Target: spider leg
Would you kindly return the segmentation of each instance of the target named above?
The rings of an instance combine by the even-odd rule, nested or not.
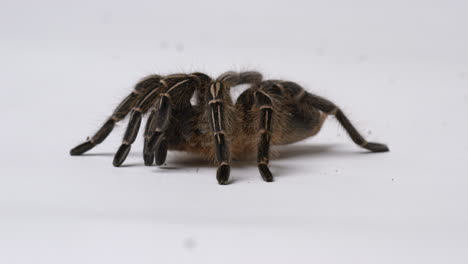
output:
[[[230,172],[230,159],[229,140],[224,129],[227,128],[226,119],[229,119],[230,104],[232,104],[228,98],[228,90],[224,83],[218,78],[218,81],[212,83],[208,93],[207,92],[209,111],[209,116],[212,132],[214,137],[216,161],[220,164],[217,171],[217,179],[219,184],[224,185],[228,183]]]
[[[237,85],[246,84],[254,84],[259,83],[261,82],[263,77],[261,73],[254,71],[239,72],[239,73],[232,71],[228,71],[219,76],[217,79],[221,81],[228,87],[232,87]]]
[[[160,76],[155,75],[151,75],[139,82],[135,87],[134,91],[130,94],[118,105],[109,119],[102,126],[90,139],[83,143],[77,146],[70,150],[70,155],[80,155],[88,151],[97,145],[103,142],[112,131],[116,123],[120,121],[125,118],[130,111],[139,101],[142,98],[150,91],[151,87],[154,83],[159,83]]]
[[[144,157],[145,165],[151,166],[155,157],[157,165],[164,163],[167,152],[167,144],[162,133],[158,133],[158,128],[163,132],[169,124],[171,113],[170,92],[177,87],[190,84],[191,80],[198,77],[191,75],[177,74],[166,76],[166,77],[160,80],[161,85],[150,93],[147,97],[143,99],[138,107],[133,109],[131,118],[121,146],[115,155],[113,164],[118,167],[124,162],[131,148],[131,144],[135,141],[142,119],[142,115],[148,111],[152,107],[151,113],[147,121],[145,130]],[[154,138],[154,133],[158,136]]]
[[[239,75],[239,80],[238,84],[252,84],[259,83],[262,81],[263,77],[261,73],[254,71],[247,71],[245,72],[240,72]]]
[[[149,116],[145,127],[144,138],[144,145],[143,154],[144,162],[145,166],[150,166],[153,164],[155,156],[154,152],[149,152],[148,147],[149,140],[151,135],[151,127],[154,122],[155,122],[156,116],[156,111],[153,106],[153,108]]]
[[[113,164],[115,167],[119,167],[125,160],[131,148],[131,144],[133,144],[138,134],[142,119],[143,115],[148,111],[151,106],[157,99],[159,94],[164,86],[160,82],[156,87],[143,98],[141,100],[132,110],[130,114],[131,116],[124,135],[121,146],[119,148],[114,157]]]
[[[199,78],[196,74],[186,75],[185,79],[180,80],[170,87],[163,93],[161,93],[153,109],[152,114],[155,117],[148,121],[147,130],[147,137],[148,139],[144,155],[148,156],[154,153],[155,157],[155,161],[157,165],[161,165],[164,163],[167,156],[168,145],[166,133],[170,125],[173,109],[179,107],[190,105],[190,99],[195,91],[200,88],[201,82]]]
[[[256,108],[259,109],[260,116],[259,123],[260,139],[258,147],[257,161],[259,170],[262,177],[266,182],[272,182],[273,178],[272,174],[267,166],[269,162],[269,153],[271,136],[272,132],[272,128],[273,108],[272,101],[265,91],[260,90],[254,93],[255,101]]]
[[[353,142],[361,147],[369,150],[373,152],[386,152],[390,149],[384,144],[366,141],[364,137],[360,134],[343,112],[340,108],[330,101],[324,98],[309,93],[305,93],[302,99],[308,104],[328,114],[334,115],[337,119],[341,125],[347,132]]]
[[[145,155],[149,155],[150,153],[154,153],[156,162],[156,165],[162,165],[166,159],[167,153],[167,143],[165,135],[165,132],[169,126],[172,109],[170,101],[170,94],[163,94],[158,99],[156,110],[154,111],[155,115],[155,121],[151,124],[149,124],[150,136],[148,141]]]
[[[207,93],[206,100],[208,103],[208,114],[210,121],[210,125],[214,138],[216,161],[220,164],[217,171],[217,179],[219,184],[224,185],[228,183],[230,172],[230,141],[228,137],[232,129],[232,117],[234,113],[234,106],[232,103],[229,93],[229,89],[233,86],[244,84],[250,84],[254,85],[260,83],[262,79],[262,75],[259,72],[252,71],[238,73],[234,72],[227,72],[218,77],[216,81],[211,83],[211,85]]]

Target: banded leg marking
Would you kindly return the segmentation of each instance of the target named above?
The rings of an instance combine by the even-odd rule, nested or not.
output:
[[[170,87],[166,92],[160,94],[160,96],[154,108],[155,117],[149,125],[147,137],[148,138],[144,156],[145,155],[149,160],[149,155],[154,155],[155,159],[156,165],[162,165],[166,160],[168,148],[168,143],[165,134],[166,131],[169,127],[172,114],[173,100],[174,100],[178,103],[189,103],[189,100],[199,85],[200,87],[200,79],[195,75],[189,75],[183,80]],[[183,102],[184,97],[187,97],[187,102]]]
[[[136,107],[132,109],[130,119],[120,147],[119,148],[114,157],[113,164],[116,168],[117,167],[121,166],[127,157],[131,148],[131,144],[133,144],[138,134],[139,129],[141,125],[142,119],[143,114],[147,112],[149,108],[157,98],[159,89],[157,87],[145,96],[139,103]]]
[[[103,142],[108,136],[112,131],[116,123],[125,118],[132,108],[137,105],[140,100],[145,97],[146,94],[151,91],[152,87],[148,83],[159,83],[159,76],[151,76],[151,77],[137,84],[135,90],[124,99],[116,108],[111,116],[95,134],[90,139],[83,143],[75,147],[70,151],[70,155],[80,155],[90,150],[97,145]]]
[[[223,94],[224,85],[220,82],[214,82],[211,86],[209,92],[208,98],[209,103],[210,119],[211,129],[214,137],[216,160],[220,165],[217,170],[217,179],[219,184],[223,185],[227,184],[229,179],[230,173],[230,164],[229,166],[230,158],[229,141],[226,136],[224,131],[225,123],[224,125],[225,108],[224,106],[225,102],[222,97],[224,93]]]
[[[364,137],[360,134],[351,122],[346,116],[341,109],[338,108],[335,104],[328,100],[318,96],[308,93],[303,98],[308,101],[311,105],[324,112],[331,115],[334,115],[350,137],[354,143],[361,147],[369,150],[373,152],[386,152],[390,150],[385,144],[370,142],[366,141]]]
[[[257,160],[259,171],[264,181],[269,182],[273,182],[273,177],[271,172],[268,167],[269,159],[270,143],[272,131],[272,120],[273,116],[272,101],[265,93],[261,92],[255,92],[256,105],[260,110],[260,123],[259,121],[260,139],[258,149]]]
[[[167,94],[159,97],[157,105],[155,109],[155,115],[156,117],[153,124],[150,125],[150,131],[153,131],[149,137],[148,143],[146,151],[146,155],[153,153],[155,153],[156,164],[159,165],[163,164],[166,158],[167,154],[167,142],[164,133],[167,129],[170,123],[170,119],[172,111],[172,107],[171,105],[169,96]]]

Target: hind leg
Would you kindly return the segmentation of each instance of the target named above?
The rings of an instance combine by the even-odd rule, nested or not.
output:
[[[353,141],[353,142],[361,147],[369,150],[373,152],[386,152],[390,149],[384,144],[366,141],[364,137],[360,134],[343,112],[340,108],[330,101],[321,97],[305,92],[301,99],[302,103],[306,104],[318,109],[323,112],[330,115],[334,115],[346,131]]]
[[[236,103],[237,112],[241,114],[244,121],[242,128],[248,137],[243,139],[244,142],[235,142],[238,144],[243,144],[252,146],[253,150],[257,152],[257,164],[260,174],[265,182],[273,182],[273,176],[268,166],[270,155],[270,147],[273,136],[283,132],[277,124],[287,122],[281,112],[284,108],[278,105],[283,95],[280,90],[275,81],[264,81],[250,88],[240,95]],[[281,136],[276,136],[278,142],[278,138],[284,138]]]
[[[259,122],[260,140],[258,146],[257,158],[258,168],[261,175],[264,181],[269,182],[273,182],[273,177],[268,167],[269,159],[270,145],[272,130],[273,108],[272,100],[265,91],[258,91],[254,94],[256,107],[259,111],[260,118]]]

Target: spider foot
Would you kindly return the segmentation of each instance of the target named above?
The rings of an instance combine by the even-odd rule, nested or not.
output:
[[[156,152],[155,153],[155,157],[156,165],[160,166],[160,165],[164,164],[165,161],[167,156],[167,142],[166,140],[162,140],[162,141],[157,148]]]
[[[155,157],[154,153],[146,154],[146,152],[143,156],[144,160],[144,165],[147,166],[151,166],[153,163],[155,159]]]
[[[220,166],[217,171],[217,178],[218,182],[220,185],[224,185],[228,184],[229,177],[230,173],[230,166],[226,164],[224,164]]]
[[[259,164],[258,167],[261,175],[264,181],[268,182],[272,182],[273,181],[273,177],[271,172],[266,164]]]
[[[384,144],[369,142],[362,146],[362,147],[369,150],[373,152],[388,152],[389,150],[389,148]]]
[[[91,149],[96,145],[90,141],[87,141],[77,146],[70,150],[70,155],[74,156],[83,154],[84,153]]]
[[[131,145],[123,144],[119,147],[119,148],[114,157],[113,164],[116,167],[120,167],[125,160],[131,148]]]
[[[151,166],[153,163],[155,159],[155,154],[154,152],[152,153],[148,151],[148,144],[145,139],[145,141],[143,153],[144,165],[147,166]]]
[[[160,132],[155,132],[150,138],[148,142],[147,149],[146,147],[147,154],[153,152],[157,149],[159,144],[161,143],[161,139],[162,133]]]

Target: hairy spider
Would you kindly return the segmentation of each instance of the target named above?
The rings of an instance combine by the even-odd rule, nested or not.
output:
[[[278,80],[262,80],[262,74],[249,70],[248,72],[226,72],[215,80],[202,73],[177,74],[165,76],[151,75],[140,81],[132,92],[117,107],[111,116],[97,132],[94,136],[71,150],[70,155],[80,155],[98,145],[111,133],[115,124],[130,113],[130,119],[122,143],[115,155],[113,165],[117,167],[124,162],[137,136],[143,115],[149,112],[144,135],[144,148],[143,155],[145,165],[150,166],[154,162],[158,165],[164,164],[168,149],[197,153],[218,163],[217,178],[219,184],[227,184],[230,172],[230,161],[256,152],[259,171],[263,179],[268,182],[274,181],[268,166],[269,160],[270,144],[277,145],[293,143],[312,136],[318,133],[328,115],[334,115],[356,144],[373,152],[388,152],[387,145],[366,141],[337,106],[328,100],[310,93],[294,82]],[[241,84],[250,84],[249,88],[240,95],[235,103],[231,100],[230,89]],[[194,95],[196,100],[195,105],[190,102]]]

